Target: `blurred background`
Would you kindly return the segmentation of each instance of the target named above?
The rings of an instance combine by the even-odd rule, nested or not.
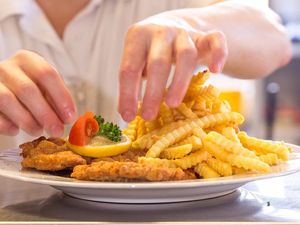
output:
[[[248,81],[234,79],[224,76],[215,76],[211,82],[223,90],[222,96],[229,101],[233,108],[245,115],[247,123],[244,128],[252,135],[263,138],[281,140],[300,145],[300,91],[300,29],[300,0],[269,0],[269,6],[282,17],[283,22],[289,34],[293,47],[293,56],[291,62],[284,67],[276,71],[264,80]]]
[[[281,16],[289,34],[293,48],[293,57],[290,63],[286,66],[275,72],[269,77],[262,82],[261,89],[265,97],[265,104],[269,103],[268,99],[272,100],[270,86],[271,84],[278,85],[277,103],[274,125],[273,129],[274,139],[283,139],[291,143],[300,144],[300,96],[299,90],[300,84],[300,79],[299,75],[300,69],[300,1],[296,0],[287,0],[283,1],[277,0],[270,0],[270,7]]]

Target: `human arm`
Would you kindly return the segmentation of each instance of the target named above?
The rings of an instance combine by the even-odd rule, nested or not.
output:
[[[228,1],[202,8],[198,15],[195,9],[177,10],[170,13],[183,18],[190,24],[198,30],[206,32],[210,32],[210,30],[219,30],[225,35],[228,48],[228,56],[224,67],[223,72],[234,77],[245,79],[261,78],[267,76],[276,69],[288,63],[291,57],[291,47],[289,39],[285,30],[281,23],[280,17],[266,6],[264,7],[259,7],[251,5],[251,1]],[[203,61],[204,64],[208,62]]]
[[[193,71],[197,64],[207,65],[212,72],[221,72],[224,66],[224,72],[235,77],[246,78],[259,78],[267,75],[277,68],[287,63],[290,59],[291,49],[288,38],[283,28],[280,24],[277,15],[267,8],[257,8],[240,1],[229,1],[202,8],[186,9],[165,12],[146,19],[132,26],[128,31],[125,42],[123,58],[120,68],[120,87],[119,110],[122,116],[126,121],[130,121],[137,112],[137,102],[143,73],[147,79],[147,85],[141,112],[143,117],[149,121],[157,115],[160,103],[163,97],[172,62],[176,67],[174,77],[166,96],[166,101],[169,106],[176,107],[181,102],[189,83]]]

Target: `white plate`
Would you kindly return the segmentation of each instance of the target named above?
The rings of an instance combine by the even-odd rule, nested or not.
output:
[[[300,146],[290,145],[293,149],[290,155],[290,160],[284,164],[272,167],[271,172],[267,174],[249,174],[237,175],[213,179],[204,179],[181,181],[157,182],[132,182],[128,183],[112,182],[105,182],[83,181],[77,180],[70,178],[53,175],[43,172],[32,170],[22,170],[20,165],[21,157],[19,156],[20,150],[7,150],[0,153],[0,175],[22,181],[50,185],[57,189],[61,190],[68,195],[78,198],[95,201],[126,203],[155,203],[178,202],[211,198],[221,196],[232,192],[248,182],[291,174],[300,170]]]

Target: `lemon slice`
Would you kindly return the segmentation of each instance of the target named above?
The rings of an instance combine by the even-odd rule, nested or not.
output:
[[[122,135],[121,141],[116,143],[112,143],[101,145],[88,145],[82,146],[74,145],[70,144],[67,140],[67,146],[73,150],[76,153],[80,155],[90,157],[97,158],[113,156],[120,154],[124,152],[128,151],[131,145],[131,140],[126,135]]]

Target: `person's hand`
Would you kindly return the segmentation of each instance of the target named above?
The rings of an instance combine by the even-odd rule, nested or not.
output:
[[[130,27],[126,36],[123,57],[120,68],[119,78],[120,82],[119,111],[125,121],[131,121],[135,116],[137,112],[137,104],[141,86],[142,75],[146,77],[147,81],[146,91],[142,103],[141,114],[144,119],[151,120],[155,118],[159,110],[159,105],[165,93],[166,84],[169,76],[172,62],[176,65],[174,76],[171,84],[165,97],[166,103],[171,107],[175,107],[180,104],[185,94],[194,70],[197,64],[200,63],[208,66],[211,72],[221,72],[226,60],[228,54],[226,39],[223,33],[218,31],[202,32],[196,31],[183,19],[161,14],[147,19]]]
[[[76,111],[74,103],[69,92],[57,71],[40,56],[30,51],[22,50],[7,60],[0,62],[0,134],[11,135],[16,135],[20,129],[34,136],[39,135],[44,129],[49,135],[56,136],[63,136],[64,124],[72,121]]]

